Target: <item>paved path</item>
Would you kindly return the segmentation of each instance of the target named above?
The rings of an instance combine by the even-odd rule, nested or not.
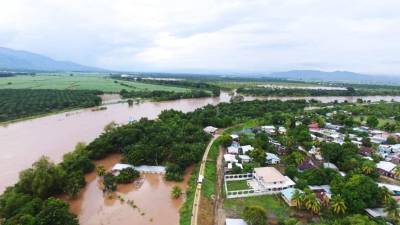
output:
[[[198,216],[200,201],[201,193],[202,183],[197,183],[197,186],[194,198],[192,213],[191,221],[191,225],[197,225],[198,223]],[[201,163],[198,177],[202,176],[204,177],[205,166],[207,159],[209,151],[214,141],[221,135],[217,134],[213,136],[213,137],[209,143],[203,156],[202,161]]]

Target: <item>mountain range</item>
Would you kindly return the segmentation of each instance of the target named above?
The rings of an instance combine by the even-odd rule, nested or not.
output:
[[[84,72],[89,71],[105,71],[98,68],[86,66],[71,62],[67,61],[58,61],[42,55],[26,51],[15,50],[7,48],[0,47],[0,70],[34,71],[80,71]]]

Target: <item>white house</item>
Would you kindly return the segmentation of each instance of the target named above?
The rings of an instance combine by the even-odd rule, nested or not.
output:
[[[328,162],[324,163],[323,162],[323,167],[325,168],[334,169],[332,170],[337,170],[338,172],[338,168],[335,164]]]
[[[241,158],[242,163],[247,163],[251,161],[251,158],[247,155],[239,155],[240,160]]]
[[[218,129],[218,128],[212,126],[208,126],[204,128],[203,131],[210,134],[214,134]]]
[[[235,141],[239,140],[239,135],[235,134],[231,134],[230,136],[232,139],[233,140],[237,140]]]
[[[294,187],[295,183],[288,177],[281,174],[276,168],[272,167],[260,167],[254,169],[254,175],[253,173],[254,178],[257,182],[257,187],[252,187],[255,189],[259,189],[270,192],[271,194],[280,192],[282,190],[289,188]],[[248,184],[253,185],[254,185],[254,182]]]
[[[250,145],[245,145],[240,147],[242,149],[242,153],[245,154],[249,151],[251,151],[255,149]]]
[[[280,158],[276,155],[272,153],[268,153],[267,151],[266,156],[266,163],[269,164],[276,164],[280,163]]]
[[[236,159],[236,155],[230,154],[224,154],[224,161],[228,163],[236,163],[239,161]]]
[[[271,125],[266,125],[268,126],[263,126],[262,125],[261,130],[269,134],[275,134],[275,126]]]
[[[378,170],[378,171],[381,175],[393,178],[395,178],[394,170],[396,166],[396,164],[389,162],[385,161],[381,161],[376,165]]]
[[[278,129],[279,134],[285,134],[287,131],[285,127],[280,126]]]
[[[247,223],[242,219],[236,219],[226,218],[225,221],[225,225],[247,225]]]

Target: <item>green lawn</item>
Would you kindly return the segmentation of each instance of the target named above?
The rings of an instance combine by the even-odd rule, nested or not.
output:
[[[204,180],[202,186],[202,195],[210,199],[211,199],[211,196],[215,194],[215,190],[217,179],[217,160],[219,151],[219,147],[220,143],[219,139],[216,139],[210,149],[208,156],[207,161],[205,165]]]
[[[146,90],[151,91],[158,90],[167,91],[184,92],[190,90],[185,88],[161,85],[149,84],[137,82],[116,80],[103,75],[98,74],[94,75],[82,74],[71,76],[67,74],[59,74],[55,75],[45,74],[41,74],[34,76],[20,76],[0,78],[0,89],[53,89],[66,90],[64,89],[73,90],[100,90],[106,92],[118,92],[123,89],[130,90],[144,91]],[[127,85],[121,85],[121,83],[125,84]]]
[[[244,190],[249,189],[249,187],[246,180],[241,180],[237,181],[230,181],[226,182],[228,191]]]
[[[225,199],[224,203],[224,207],[227,212],[229,212],[229,215],[234,214],[240,216],[246,206],[257,206],[261,207],[265,209],[268,215],[272,214],[279,219],[284,219],[290,216],[290,209],[283,201],[278,195],[262,195],[264,196],[259,196],[243,198]]]

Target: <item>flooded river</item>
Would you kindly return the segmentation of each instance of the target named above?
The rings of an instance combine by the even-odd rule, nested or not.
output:
[[[17,181],[19,172],[29,167],[44,154],[55,162],[59,162],[64,154],[72,150],[78,142],[90,142],[100,134],[103,130],[104,126],[113,121],[123,124],[135,119],[139,119],[143,117],[156,118],[162,110],[171,109],[180,110],[184,112],[192,111],[208,104],[217,104],[221,102],[228,102],[230,97],[226,92],[222,92],[220,97],[211,98],[189,99],[160,102],[145,102],[129,107],[127,103],[109,104],[106,110],[95,111],[88,109],[72,111],[14,123],[0,127],[0,193],[4,190],[6,186],[12,185]],[[262,99],[278,99],[282,100],[299,99],[315,99],[324,102],[331,102],[335,100],[342,101],[346,100],[350,102],[354,102],[360,97],[338,97],[245,97],[245,100]],[[400,96],[373,96],[371,97],[361,97],[366,100],[376,101],[383,100],[390,101],[393,99],[400,102]],[[107,96],[107,100],[116,100],[114,96]]]

